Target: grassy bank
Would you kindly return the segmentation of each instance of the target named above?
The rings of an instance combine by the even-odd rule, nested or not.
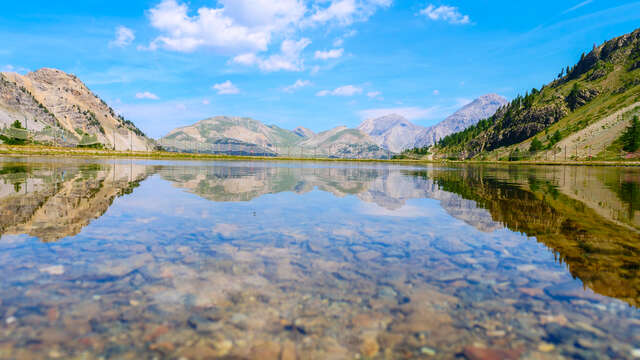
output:
[[[0,145],[0,156],[44,156],[67,157],[90,157],[125,158],[168,160],[230,160],[291,161],[354,162],[370,162],[412,164],[475,164],[543,165],[598,166],[640,166],[640,161],[532,161],[480,161],[476,160],[454,161],[450,160],[442,161],[434,161],[422,159],[358,159],[324,158],[276,157],[244,156],[180,153],[159,151],[149,152],[137,152],[104,150],[96,149],[55,147],[26,145]]]

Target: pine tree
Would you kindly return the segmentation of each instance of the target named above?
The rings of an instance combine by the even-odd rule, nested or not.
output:
[[[531,152],[533,152],[541,150],[543,146],[542,142],[536,138],[534,138],[531,143],[529,150]]]
[[[634,152],[640,149],[640,121],[637,115],[633,117],[631,125],[626,129],[622,136],[623,150],[630,152]]]

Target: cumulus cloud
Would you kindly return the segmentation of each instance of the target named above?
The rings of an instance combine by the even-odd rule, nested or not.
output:
[[[377,118],[388,115],[393,114],[401,115],[407,119],[412,120],[428,119],[438,115],[438,108],[436,107],[420,108],[422,107],[398,107],[396,108],[384,108],[368,109],[360,111],[359,114],[362,119],[366,119]]]
[[[345,96],[345,97],[357,95],[362,93],[363,89],[352,85],[347,85],[345,86],[339,87],[333,90],[324,90],[317,93],[316,95],[321,97],[326,96]]]
[[[227,81],[222,83],[213,85],[213,89],[217,90],[217,94],[222,95],[227,95],[238,94],[240,91],[231,81],[227,80]]]
[[[253,11],[246,10],[250,0],[221,1],[225,7],[219,8],[200,7],[197,11],[197,16],[188,16],[189,9],[187,5],[174,0],[164,0],[148,12],[151,25],[163,34],[154,39],[149,46],[150,51],[159,48],[175,51],[184,52],[191,52],[202,47],[210,48],[221,53],[237,53],[243,51],[266,51],[273,32],[291,21],[290,12],[279,4],[299,5],[298,0],[286,0],[282,2],[260,1],[255,1],[255,10],[265,10],[261,15]]]
[[[304,80],[298,79],[295,83],[289,86],[288,86],[283,89],[286,92],[291,93],[301,88],[311,86],[312,82],[308,80]]]
[[[436,96],[440,95],[440,91],[436,89],[437,90],[433,90],[432,94]]]
[[[291,71],[302,71],[304,68],[304,62],[301,56],[302,51],[312,42],[308,38],[303,38],[297,41],[289,40],[283,41],[280,48],[280,52],[267,57],[262,57],[253,53],[244,53],[233,58],[233,62],[239,64],[247,66],[258,66],[262,71],[270,72],[282,70]]]
[[[143,92],[141,92],[136,94],[135,97],[138,99],[143,99],[158,100],[159,98],[157,95],[147,91]]]
[[[315,59],[319,59],[324,60],[339,58],[343,55],[344,49],[340,48],[341,49],[334,49],[326,51],[316,51],[315,54]]]
[[[443,5],[436,7],[430,4],[426,8],[421,10],[420,14],[425,16],[432,20],[437,21],[443,21],[447,22],[451,24],[459,24],[461,25],[470,23],[470,17],[461,13],[457,7]]]
[[[123,26],[116,27],[115,38],[113,41],[109,42],[111,46],[122,47],[130,46],[135,39],[135,36],[133,30]]]
[[[367,95],[369,98],[376,98],[380,96],[381,96],[381,92],[377,91],[371,91],[373,92],[368,92]]]
[[[235,63],[259,66],[262,70],[271,71],[283,70],[298,71],[303,68],[299,54],[310,42],[307,38],[299,41],[288,40],[307,28],[320,25],[347,26],[357,21],[365,21],[379,9],[390,7],[392,0],[219,0],[217,7],[201,7],[193,10],[184,0],[163,0],[147,12],[150,23],[159,33],[147,46],[139,46],[139,49],[154,51],[158,49],[188,53],[205,48],[219,54],[231,56]],[[272,41],[285,39],[280,45],[280,53],[272,51]],[[337,49],[325,55],[337,57],[342,54]],[[296,56],[286,53],[287,49],[291,50]]]

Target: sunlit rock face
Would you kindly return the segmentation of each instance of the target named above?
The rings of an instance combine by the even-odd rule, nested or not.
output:
[[[85,134],[95,137],[96,141],[108,148],[119,150],[150,151],[156,146],[132,123],[116,115],[114,110],[87,88],[85,84],[75,76],[56,69],[45,68],[23,75],[15,73],[0,73],[0,125],[10,126],[17,119],[23,126],[33,132],[36,140],[77,145]]]

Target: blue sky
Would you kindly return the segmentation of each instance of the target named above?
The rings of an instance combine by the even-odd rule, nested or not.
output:
[[[493,91],[509,98],[550,81],[562,67],[573,64],[595,44],[640,28],[640,1],[573,0],[524,2],[516,1],[306,0],[160,0],[126,1],[72,0],[63,2],[42,1],[8,2],[0,14],[0,70],[23,72],[51,66],[75,74],[106,101],[152,137],[158,137],[175,128],[215,115],[248,116],[289,129],[302,125],[318,132],[340,125],[357,126],[364,118],[394,112],[401,113],[420,125],[433,125],[473,98]]]

